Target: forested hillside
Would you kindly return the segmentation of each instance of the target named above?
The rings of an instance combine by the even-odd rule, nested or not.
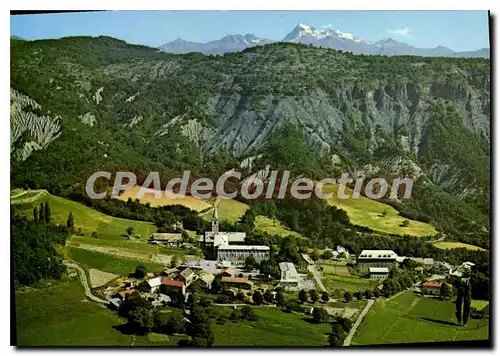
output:
[[[490,181],[490,60],[484,59],[364,56],[288,43],[271,44],[220,56],[208,56],[197,53],[176,55],[106,37],[74,37],[57,40],[29,41],[11,40],[11,87],[21,96],[35,101],[37,105],[29,106],[30,114],[61,126],[48,143],[23,155],[24,148],[33,146],[35,129],[23,120],[24,130],[16,139],[11,171],[13,187],[45,188],[53,193],[67,195],[80,188],[90,174],[100,170],[129,170],[138,173],[140,179],[150,171],[161,171],[164,176],[177,177],[186,168],[196,175],[217,175],[230,168],[238,168],[239,161],[262,153],[255,170],[266,164],[315,177],[362,170],[369,176],[395,177],[407,174],[416,180],[411,201],[389,202],[409,218],[430,221],[452,238],[489,247]],[[11,125],[19,125],[19,111],[11,95]],[[289,155],[276,152],[294,152]]]

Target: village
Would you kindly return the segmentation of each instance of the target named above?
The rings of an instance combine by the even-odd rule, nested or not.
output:
[[[139,296],[149,301],[152,308],[169,305],[182,306],[195,296],[207,299],[217,305],[238,309],[245,305],[278,306],[296,312],[314,316],[314,309],[322,309],[331,317],[347,318],[359,325],[373,303],[369,301],[381,296],[388,297],[402,290],[395,290],[388,281],[402,274],[410,280],[404,289],[427,298],[447,298],[451,296],[452,284],[458,280],[467,283],[473,263],[465,262],[457,266],[430,258],[398,256],[393,250],[363,250],[357,257],[341,246],[323,251],[322,259],[316,260],[306,253],[301,253],[298,265],[285,261],[279,263],[279,277],[263,274],[261,266],[271,258],[269,246],[260,245],[245,245],[246,234],[242,232],[229,232],[219,231],[219,217],[216,205],[212,217],[212,228],[197,238],[197,242],[209,258],[192,259],[170,266],[160,273],[149,272],[139,265],[134,273],[119,278],[108,284],[92,290],[106,301],[109,308],[119,311],[122,304],[129,296]],[[157,233],[150,237],[151,244],[173,247],[179,247],[185,244],[181,232]],[[354,291],[349,288],[345,289],[341,279],[336,279],[329,283],[329,277],[344,278],[334,271],[341,267],[344,272],[348,267],[355,276],[348,277],[365,288]],[[329,266],[336,266],[333,272],[324,269]],[[366,300],[365,304],[353,303],[357,301]],[[179,223],[174,227],[181,229],[183,225]],[[356,331],[353,327],[352,334]]]

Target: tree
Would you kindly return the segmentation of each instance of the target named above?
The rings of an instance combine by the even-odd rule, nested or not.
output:
[[[305,303],[308,299],[308,295],[306,291],[303,289],[299,291],[298,297],[301,303]]]
[[[254,313],[252,308],[250,306],[246,305],[241,308],[241,313],[240,313],[242,321],[243,320],[253,321],[257,320],[257,318]]]
[[[268,303],[272,303],[273,301],[273,296],[270,290],[266,290],[264,294],[263,295],[264,300]]]
[[[241,300],[239,301],[244,301],[245,297],[244,293],[240,290],[241,291],[238,291],[236,295],[236,299]]]
[[[170,268],[174,268],[178,266],[176,265],[179,265],[179,257],[175,255],[174,255],[171,260],[170,263]]]
[[[367,289],[367,290],[364,291],[364,297],[367,299],[371,299],[372,297],[372,291]]]
[[[465,279],[465,280],[457,282],[457,290],[456,311],[456,315],[457,321],[459,325],[463,323],[464,327],[467,324],[470,313],[471,307],[470,309],[471,303],[471,291],[470,286],[469,279]],[[463,306],[463,311],[461,310]]]
[[[350,302],[352,299],[352,294],[348,291],[347,290],[344,294],[344,299],[347,301],[345,302]]]
[[[319,298],[317,293],[315,289],[309,291],[309,295],[312,302],[313,303],[317,302]]]
[[[278,306],[279,304],[279,306],[284,304],[285,300],[283,293],[280,291],[279,290],[276,294],[276,301]]]
[[[263,301],[263,299],[262,295],[259,291],[255,291],[252,297],[253,302],[257,305],[261,305]]]
[[[246,258],[245,262],[245,266],[244,268],[246,272],[250,272],[257,268],[259,266],[255,259],[252,255],[250,255]]]
[[[402,227],[408,227],[410,224],[409,220],[405,219],[400,225]]]
[[[98,234],[97,231],[93,231],[91,235],[92,238],[98,238]]]
[[[372,293],[373,297],[377,298],[380,297],[381,293],[380,295],[380,290],[378,288],[374,288]]]
[[[331,250],[328,249],[324,251],[321,257],[322,257],[322,259],[328,260],[332,258],[333,256],[333,254]]]
[[[37,206],[34,206],[33,211],[33,216],[35,225],[36,223],[37,225],[39,221],[39,217],[38,210]]]
[[[146,268],[142,265],[138,265],[135,270],[134,275],[137,278],[143,278],[145,277],[147,273]]]
[[[134,227],[131,226],[127,228],[126,231],[126,232],[128,236],[132,236],[135,230]]]
[[[328,302],[330,298],[327,292],[323,292],[322,295],[321,299],[323,300],[321,301]]]
[[[72,212],[70,212],[67,220],[66,225],[69,231],[73,231],[74,229],[74,220]]]
[[[329,317],[329,316],[326,310],[322,308],[315,307],[312,314],[313,320],[316,323],[322,323],[327,321]]]
[[[154,322],[153,313],[151,309],[144,307],[139,307],[130,311],[128,315],[128,319],[130,324],[144,333],[148,333],[154,326]]]
[[[155,326],[160,332],[169,334],[178,333],[185,333],[185,321],[183,316],[180,311],[175,309],[171,309],[169,313],[158,313],[155,317]]]
[[[46,202],[44,208],[44,214],[45,222],[50,223],[51,221],[51,209],[48,202]]]
[[[314,261],[318,261],[320,257],[320,254],[318,250],[316,249],[314,249],[311,254],[311,259]]]
[[[39,223],[41,223],[45,222],[44,213],[44,204],[42,203],[38,209],[39,216],[39,220],[38,218]]]
[[[332,326],[332,331],[329,335],[329,342],[330,346],[334,347],[343,346],[344,338],[345,340],[346,333],[344,329],[340,323],[333,323]]]
[[[361,300],[362,298],[362,293],[359,291],[357,291],[353,293],[353,295],[356,299]]]
[[[151,289],[147,281],[142,281],[142,282],[138,284],[137,289],[142,292],[149,292]]]
[[[189,323],[186,332],[191,336],[191,340],[190,345],[193,346],[209,347],[213,345],[215,339],[212,328],[212,320],[206,310],[199,307],[200,306],[195,306],[191,309],[190,318],[191,323]]]

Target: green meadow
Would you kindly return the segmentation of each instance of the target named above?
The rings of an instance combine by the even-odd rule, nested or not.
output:
[[[250,322],[249,321],[233,323],[229,320],[223,325],[214,325],[215,341],[214,346],[257,346],[266,347],[277,346],[288,347],[311,346],[328,346],[328,334],[331,330],[330,324],[316,324],[306,321],[307,317],[302,314],[282,312],[279,308],[267,307],[254,307],[253,310],[259,320]]]
[[[144,336],[124,335],[115,328],[125,323],[124,319],[118,317],[116,313],[86,299],[83,288],[77,278],[69,282],[61,282],[54,286],[46,288],[16,293],[15,300],[17,339],[17,346],[176,346],[179,340],[187,337],[161,335],[161,339],[154,334]]]
[[[125,276],[131,273],[133,273],[138,265],[143,265],[148,272],[160,272],[165,269],[163,265],[156,263],[139,260],[120,257],[109,254],[86,250],[81,248],[69,247],[69,253],[72,260],[75,261],[85,267],[90,268],[94,268],[103,271]]]
[[[443,341],[476,340],[488,340],[488,319],[474,319],[470,318],[466,326],[460,326],[456,324],[454,299],[442,301],[438,299],[419,296],[410,291],[406,291],[389,300],[377,299],[375,303],[361,324],[354,338],[352,345],[368,345],[402,343],[434,342]]]
[[[14,205],[16,210],[21,212],[26,215],[29,219],[33,219],[33,209],[35,205],[39,205],[42,202],[48,202],[51,209],[52,217],[55,224],[66,225],[69,213],[73,212],[75,228],[81,228],[84,233],[90,236],[92,232],[96,231],[100,239],[120,240],[125,233],[128,227],[134,227],[135,233],[133,234],[140,236],[145,241],[158,229],[150,222],[137,221],[113,217],[99,212],[80,203],[46,193],[40,195],[39,199],[25,204]]]
[[[333,193],[332,198],[328,200],[328,204],[336,206],[346,211],[352,224],[360,226],[364,226],[381,233],[402,235],[419,236],[434,236],[437,232],[432,225],[418,221],[407,219],[399,215],[399,212],[391,206],[375,200],[370,199],[361,195],[356,199],[339,199],[338,192],[339,185],[335,184],[330,184],[323,187],[323,193]],[[352,197],[353,190],[346,187],[345,193]],[[406,227],[400,226],[404,220],[408,220],[410,224]]]

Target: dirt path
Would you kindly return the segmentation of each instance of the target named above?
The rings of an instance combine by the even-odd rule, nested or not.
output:
[[[36,195],[30,197],[25,199],[17,199],[15,198],[21,197],[25,195],[31,191],[25,191],[14,196],[10,196],[10,202],[12,205],[19,204],[23,204],[30,203],[37,200],[40,196],[45,194],[48,192],[45,190],[39,190]]]
[[[95,296],[92,294],[90,289],[85,271],[77,264],[74,263],[70,263],[65,261],[64,264],[69,268],[77,269],[80,275],[80,280],[85,290],[85,295],[91,300],[98,303],[108,304],[109,302],[106,300],[98,298],[100,297]]]
[[[365,307],[361,313],[353,326],[350,331],[347,337],[345,338],[343,346],[350,346],[352,339],[356,332],[364,317],[368,312],[374,303],[374,299],[369,299]]]
[[[313,275],[314,278],[317,286],[322,292],[323,292],[327,291],[322,282],[322,277],[321,273],[316,265],[308,265],[307,268]]]

